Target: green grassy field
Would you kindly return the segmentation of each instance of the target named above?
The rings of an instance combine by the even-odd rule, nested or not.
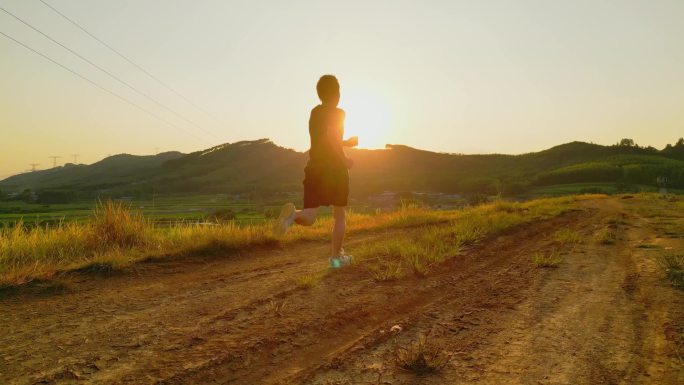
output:
[[[147,219],[159,223],[172,223],[180,221],[203,221],[230,212],[238,222],[264,221],[264,211],[270,207],[262,204],[257,205],[246,200],[237,200],[225,195],[195,195],[193,196],[162,196],[154,199],[140,200],[116,200],[131,210],[142,213]],[[61,222],[86,221],[92,217],[97,200],[91,200],[75,203],[46,205],[34,203],[26,203],[19,201],[10,201],[0,202],[0,224],[8,225],[21,221],[26,224],[52,224]]]
[[[287,201],[300,201],[301,197],[294,197],[290,200],[286,199],[262,201],[251,201],[247,199],[234,199],[232,196],[217,194],[215,195],[197,195],[161,196],[151,199],[114,200],[131,211],[139,212],[147,219],[159,225],[173,225],[184,222],[211,222],[231,220],[240,225],[245,225],[262,223],[277,213],[281,205]],[[57,204],[26,203],[21,201],[0,201],[0,227],[10,227],[19,222],[29,226],[40,225],[57,225],[61,223],[78,222],[87,222],[93,217],[93,213],[98,201],[94,199],[75,203]],[[352,210],[359,212],[373,212],[374,208],[364,205],[351,205]],[[330,209],[322,208],[319,213],[324,216],[329,215]]]
[[[627,193],[658,192],[658,188],[651,185],[621,185],[614,183],[574,183],[570,184],[551,185],[535,188],[528,193],[533,196],[566,195],[580,194],[587,193],[614,194]],[[674,194],[684,194],[684,190],[678,189],[668,189],[668,192]]]

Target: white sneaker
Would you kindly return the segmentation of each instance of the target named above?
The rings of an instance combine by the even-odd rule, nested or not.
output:
[[[340,262],[342,266],[349,265],[352,263],[352,256],[347,254],[341,254],[339,257]]]
[[[281,211],[273,227],[273,235],[276,237],[280,237],[285,234],[292,223],[292,218],[296,210],[295,205],[291,203],[287,203],[281,207]]]

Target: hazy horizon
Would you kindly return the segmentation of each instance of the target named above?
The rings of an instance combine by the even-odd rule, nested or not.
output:
[[[45,0],[50,4],[183,95],[192,104],[162,86],[101,45],[37,0],[25,1],[0,1],[1,6],[159,102],[152,102],[58,46],[4,12],[0,11],[0,30],[177,126],[171,127],[0,35],[1,103],[0,179],[26,170],[32,162],[42,169],[51,167],[50,155],[62,156],[58,163],[72,162],[71,154],[80,154],[79,163],[92,163],[114,153],[147,154],[175,150],[187,153],[222,143],[269,138],[279,145],[301,151],[308,149],[307,113],[317,102],[314,86],[319,75],[332,72],[340,79],[348,133],[359,135],[361,147],[378,148],[386,143],[403,144],[426,150],[455,153],[526,153],[577,140],[609,145],[625,137],[659,149],[683,136],[684,64],[684,3],[675,1],[546,2],[542,1],[492,2],[347,2],[341,7],[331,2],[252,2],[124,1],[120,2]]]

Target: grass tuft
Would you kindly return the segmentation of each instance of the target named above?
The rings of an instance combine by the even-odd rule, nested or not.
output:
[[[667,279],[671,284],[673,286],[680,289],[684,289],[684,255],[666,255],[662,257],[660,262],[661,266],[665,269]]]
[[[281,317],[284,315],[284,311],[286,307],[287,302],[286,301],[278,302],[271,299],[268,304],[268,307],[271,312],[273,312],[276,316]]]
[[[391,260],[383,259],[370,266],[371,275],[374,281],[379,282],[389,281],[396,280],[400,278],[404,275],[401,263]]]
[[[325,273],[308,273],[297,278],[296,283],[297,287],[305,289],[311,289],[319,284],[324,277]]]
[[[441,371],[450,361],[452,356],[440,345],[428,340],[427,335],[420,335],[417,340],[404,347],[398,349],[396,355],[396,364],[401,368],[417,374],[427,374]]]
[[[109,247],[128,248],[144,246],[150,239],[150,233],[152,230],[152,224],[144,218],[141,213],[130,211],[129,207],[125,206],[121,203],[116,203],[110,200],[104,203],[98,202],[94,210],[93,218],[90,224],[91,230],[89,233],[90,240],[93,244],[90,248],[105,248]]]
[[[609,228],[602,228],[596,233],[595,237],[598,243],[606,245],[611,245],[615,244],[617,240],[617,236],[615,232]]]
[[[567,229],[563,229],[556,231],[553,235],[553,239],[561,244],[577,244],[582,243],[584,237],[580,233],[574,230],[565,228]]]
[[[536,267],[541,268],[554,268],[559,266],[563,259],[558,252],[552,251],[548,256],[540,252],[536,253],[533,257],[533,261]]]

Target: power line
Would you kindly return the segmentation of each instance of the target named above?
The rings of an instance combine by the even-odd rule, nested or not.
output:
[[[140,90],[88,59],[72,49],[68,47],[14,14],[0,6],[0,10],[1,10],[56,44],[60,46],[79,58],[123,84],[135,92],[170,112],[179,118],[201,130],[207,134],[218,140],[217,136],[201,127],[196,123],[186,118],[172,109]]]
[[[70,18],[50,4],[43,0],[38,0],[59,15],[108,49],[116,54],[155,81],[173,93],[195,108],[219,123],[223,124],[215,117],[210,113],[179,92],[157,77],[152,74],[144,68],[122,53],[111,46],[107,43],[90,32],[84,27],[74,20]]]
[[[202,140],[191,132],[185,130],[173,123],[161,117],[133,102],[106,88],[64,65],[56,61],[49,57],[1,31],[0,34],[38,55],[51,62],[57,65],[71,73],[88,82],[94,86],[106,92],[131,105],[170,126],[189,134],[199,141]]]

